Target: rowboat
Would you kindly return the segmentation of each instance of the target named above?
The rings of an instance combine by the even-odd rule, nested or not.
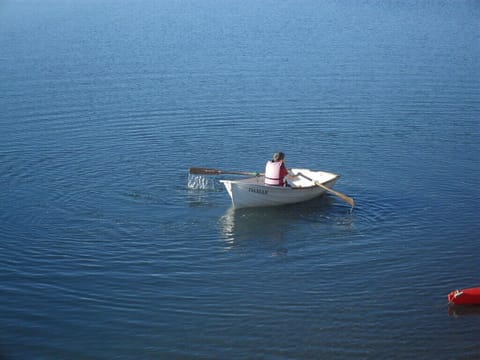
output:
[[[292,168],[291,173],[298,176],[293,179],[288,180],[289,186],[271,186],[264,183],[265,178],[262,173],[257,176],[244,179],[234,180],[220,180],[224,185],[231,199],[234,208],[260,207],[275,206],[297,203],[307,201],[322,195],[327,191],[333,191],[332,188],[340,176],[336,174],[323,171],[313,171],[308,169]]]
[[[451,304],[458,305],[480,305],[480,287],[475,288],[471,288],[453,291],[448,294],[448,300]]]

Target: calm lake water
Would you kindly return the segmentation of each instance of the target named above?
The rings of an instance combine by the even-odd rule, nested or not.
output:
[[[480,7],[478,1],[217,1],[9,0],[0,2],[0,355],[8,359],[414,359],[480,359],[480,309],[449,309],[446,295],[454,289],[480,286],[480,65]],[[287,153],[287,166],[326,170],[342,174],[336,189],[357,199],[355,210],[330,195],[303,204],[276,208],[233,210],[227,194],[218,180],[235,176],[189,177],[189,166],[260,172],[276,150]]]

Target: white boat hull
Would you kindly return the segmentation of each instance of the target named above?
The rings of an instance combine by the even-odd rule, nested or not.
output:
[[[221,180],[231,198],[232,202],[234,208],[259,207],[276,206],[302,202],[310,200],[323,194],[325,190],[313,184],[317,181],[330,189],[335,184],[340,175],[321,171],[313,171],[306,169],[292,169],[292,173],[297,174],[300,172],[313,180],[314,182],[299,176],[294,180],[289,182],[292,185],[287,187],[264,185],[264,176],[260,176],[238,180]]]

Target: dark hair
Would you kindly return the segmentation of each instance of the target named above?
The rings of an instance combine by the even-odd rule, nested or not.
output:
[[[278,152],[273,155],[273,161],[279,161],[284,159],[285,158],[285,154],[282,152]]]

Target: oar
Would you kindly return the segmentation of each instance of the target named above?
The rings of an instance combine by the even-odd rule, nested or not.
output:
[[[300,173],[296,174],[299,175],[310,181],[311,181],[317,186],[334,195],[345,201],[353,207],[354,207],[355,203],[354,199],[346,195],[332,189],[322,184],[318,181],[314,181],[314,180],[305,175],[300,172]]]
[[[239,175],[256,176],[262,175],[261,173],[255,172],[233,171],[218,170],[218,169],[205,168],[189,167],[189,174],[210,175],[231,174]]]

